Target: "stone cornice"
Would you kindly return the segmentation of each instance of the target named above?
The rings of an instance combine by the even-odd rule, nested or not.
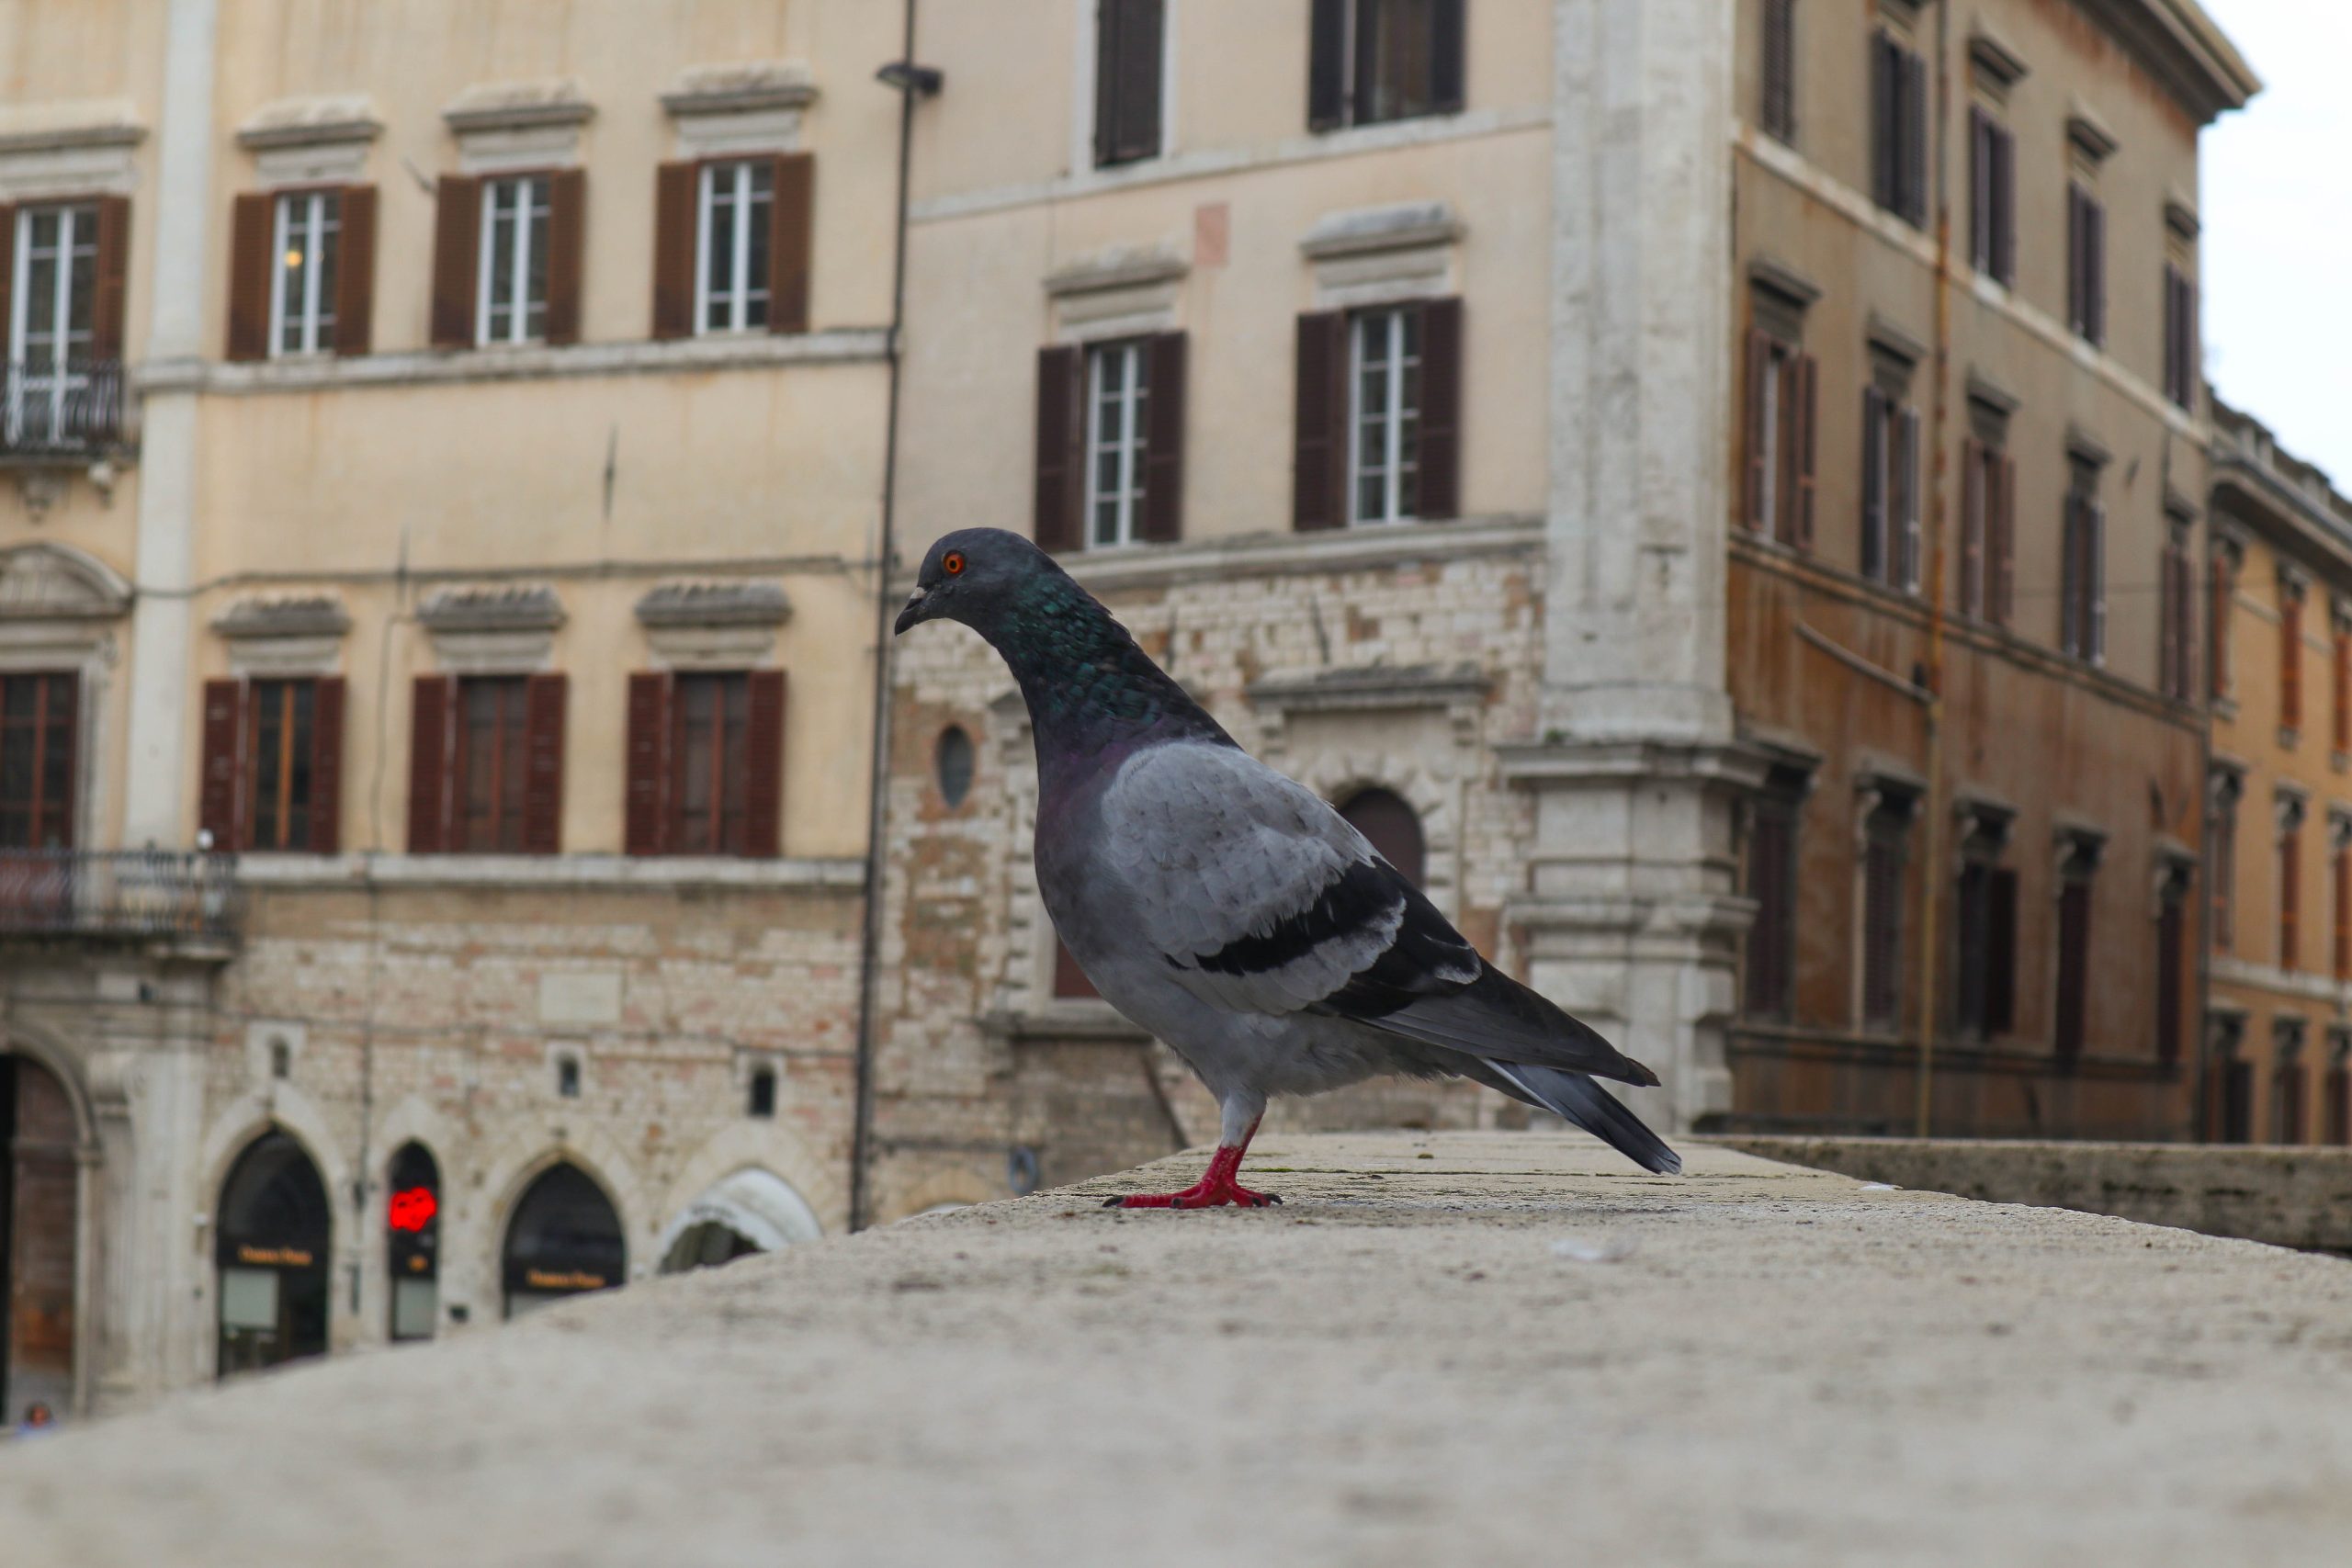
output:
[[[2264,85],[2233,44],[2194,0],[2075,0],[2076,4],[2115,39],[2200,125],[2210,123],[2221,113],[2243,107]]]

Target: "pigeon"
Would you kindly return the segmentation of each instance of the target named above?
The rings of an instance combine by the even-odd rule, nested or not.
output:
[[[1240,1165],[1272,1095],[1314,1095],[1381,1075],[1467,1078],[1586,1128],[1651,1173],[1679,1173],[1679,1156],[1594,1078],[1654,1087],[1658,1077],[1551,1002],[1496,969],[1339,813],[1311,791],[1247,753],[1051,556],[1020,536],[989,527],[952,531],[929,549],[894,632],[938,618],[960,622],[989,642],[1011,668],[1031,716],[1039,777],[1034,854],[1039,886],[1055,928],[1082,971],[1112,1007],[1178,1053],[1219,1103],[1220,1140],[1203,1179],[1182,1191],[1115,1197],[1109,1207],[1184,1210],[1280,1201],[1239,1184]]]

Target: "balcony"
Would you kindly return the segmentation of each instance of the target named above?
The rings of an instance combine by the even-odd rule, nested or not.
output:
[[[216,944],[234,939],[242,906],[232,856],[200,852],[0,849],[0,936],[42,936],[122,939],[165,939]]]
[[[0,463],[87,463],[101,458],[124,443],[124,367],[119,360],[73,363],[63,370],[16,362],[0,364]]]

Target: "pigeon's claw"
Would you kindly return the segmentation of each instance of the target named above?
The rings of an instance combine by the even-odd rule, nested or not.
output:
[[[1107,1200],[1103,1206],[1110,1209],[1204,1209],[1228,1205],[1253,1208],[1278,1205],[1282,1201],[1278,1196],[1242,1188],[1236,1179],[1243,1151],[1229,1145],[1221,1145],[1216,1151],[1204,1178],[1192,1187],[1173,1193],[1136,1194]]]

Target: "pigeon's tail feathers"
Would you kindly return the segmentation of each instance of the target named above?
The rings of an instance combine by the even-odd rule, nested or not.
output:
[[[1660,1081],[1649,1067],[1620,1053],[1595,1031],[1528,987],[1482,963],[1476,981],[1450,991],[1422,996],[1403,1006],[1372,1004],[1360,1010],[1347,1007],[1348,991],[1333,998],[1340,1010],[1395,1033],[1499,1063],[1530,1064],[1593,1075],[1647,1088]]]
[[[1601,1139],[1648,1171],[1660,1174],[1680,1174],[1682,1166],[1679,1156],[1628,1108],[1585,1075],[1524,1064],[1494,1061],[1487,1064],[1495,1073],[1525,1092],[1525,1097]]]

